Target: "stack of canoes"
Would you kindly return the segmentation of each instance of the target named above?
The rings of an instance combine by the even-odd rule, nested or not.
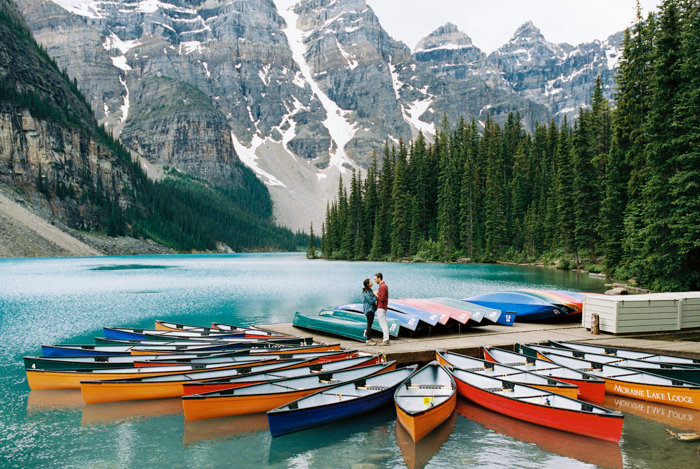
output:
[[[524,290],[507,291],[490,293],[468,297],[464,301],[488,307],[515,314],[515,320],[522,322],[531,322],[550,319],[563,316],[580,315],[582,311],[584,298],[588,296],[602,296],[599,294],[552,290],[545,290],[523,289]]]
[[[503,313],[498,309],[472,303],[446,298],[438,298],[424,299],[406,298],[397,300],[389,300],[386,314],[390,336],[396,337],[402,334],[430,334],[434,329],[441,330],[463,331],[467,328],[490,325],[512,325],[516,315],[510,313]],[[340,305],[333,310],[323,310],[318,313],[296,313],[293,324],[298,327],[328,333],[361,341],[366,341],[366,318],[363,312],[363,305],[359,303]],[[379,320],[375,317],[372,329],[380,332]]]

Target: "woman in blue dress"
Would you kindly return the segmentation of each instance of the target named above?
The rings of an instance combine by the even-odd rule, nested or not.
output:
[[[373,282],[368,278],[363,281],[363,290],[362,294],[363,298],[363,311],[367,318],[366,341],[366,345],[375,345],[378,343],[371,340],[372,325],[377,307],[377,300],[376,293],[372,290]]]

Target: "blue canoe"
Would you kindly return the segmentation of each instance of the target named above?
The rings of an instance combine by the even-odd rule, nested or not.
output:
[[[411,331],[422,330],[426,327],[420,320],[418,317],[408,314],[389,309],[386,314],[386,318],[398,320],[401,327]],[[364,316],[363,304],[359,303],[347,304],[336,307],[335,310],[343,310],[363,314]]]
[[[273,437],[279,436],[349,418],[374,411],[393,402],[393,396],[396,388],[415,372],[417,365],[412,365],[408,367],[384,373],[375,377],[363,378],[347,383],[340,384],[312,394],[267,412],[270,431]]]
[[[567,312],[552,304],[537,297],[525,293],[515,292],[494,292],[470,297],[463,300],[467,302],[500,310],[503,312],[511,312],[516,313],[515,320],[522,322],[535,321],[553,318],[560,316],[566,316]]]
[[[409,305],[389,300],[388,305],[388,311],[393,311],[415,317],[424,322],[430,326],[434,326],[437,325],[441,318],[441,314],[431,312]]]

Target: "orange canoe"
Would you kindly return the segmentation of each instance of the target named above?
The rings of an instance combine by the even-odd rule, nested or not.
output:
[[[211,370],[232,369],[244,366],[250,366],[251,362],[222,365],[190,365],[158,367],[113,369],[92,371],[90,370],[68,371],[42,370],[26,370],[28,384],[32,390],[62,389],[80,389],[80,381],[99,380],[122,379],[156,376],[200,370]],[[262,360],[257,364],[268,363],[274,360]]]
[[[101,380],[81,381],[80,385],[83,398],[87,404],[155,399],[162,399],[184,396],[183,384],[187,382],[215,380],[264,372],[294,368],[313,364],[314,360],[308,359],[306,360],[287,360],[258,365],[254,364],[243,365],[239,368],[199,371],[171,374],[162,376],[144,377],[125,379]]]
[[[191,421],[237,415],[251,414],[265,412],[336,384],[371,376],[384,372],[394,370],[397,362],[392,361],[384,364],[331,373],[324,373],[306,377],[294,378],[268,383],[253,385],[209,393],[184,396],[182,400],[186,420]]]
[[[414,442],[419,441],[453,414],[455,410],[457,398],[456,385],[454,380],[448,372],[437,361],[433,361],[414,374],[398,387],[394,397],[397,411],[397,419],[410,435]]]

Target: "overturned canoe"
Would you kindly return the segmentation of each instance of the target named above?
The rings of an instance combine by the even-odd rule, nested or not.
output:
[[[405,299],[394,300],[398,303],[416,307],[432,313],[443,315],[446,314],[453,320],[460,324],[464,325],[468,323],[471,316],[470,312],[462,310],[427,300],[414,298],[403,298]]]
[[[374,411],[392,402],[394,393],[397,387],[416,370],[417,364],[407,367],[388,372],[372,377],[360,379],[328,388],[284,405],[267,412],[270,431],[274,437],[334,422]]]
[[[521,292],[494,292],[465,298],[464,301],[500,310],[503,312],[516,312],[515,321],[521,322],[545,320],[560,316],[566,316],[568,312],[540,298]]]
[[[417,317],[413,316],[393,310],[388,309],[386,313],[387,320],[394,320],[398,321],[401,327],[410,331],[420,331],[426,329],[426,324],[422,323]],[[361,314],[364,318],[363,306],[360,302],[353,304],[347,304],[336,307],[335,310],[349,311],[357,314]],[[379,326],[378,319],[375,318],[372,328],[374,330],[381,331],[381,327]]]
[[[541,357],[552,361],[557,364],[576,369],[601,378],[605,380],[606,393],[619,395],[649,401],[700,410],[700,385],[693,383],[668,378],[647,372],[611,365],[607,365],[554,354],[543,350],[538,352]]]
[[[318,313],[306,313],[296,312],[293,322],[294,326],[318,331],[332,334],[364,342],[366,339],[366,317],[362,314],[354,313],[349,311],[331,310],[323,310]],[[390,335],[395,337],[399,335],[400,323],[396,320],[387,320]],[[377,318],[375,318],[372,329],[382,331]]]
[[[418,442],[453,414],[456,406],[457,396],[455,381],[443,366],[436,361],[433,361],[406,379],[397,389],[394,395],[394,400],[397,412],[397,419],[410,435],[414,442]]]
[[[623,415],[598,406],[526,385],[517,384],[503,379],[484,376],[464,370],[452,369],[450,372],[456,381],[459,394],[468,399],[491,410],[522,420],[556,429],[616,443],[620,440],[622,430]]]
[[[578,386],[578,393],[577,398],[599,403],[603,402],[605,395],[605,381],[595,376],[573,369],[558,365],[550,361],[524,355],[492,347],[483,347],[484,359],[491,361],[556,379],[565,382]]]
[[[462,309],[471,313],[470,320],[476,322],[480,325],[499,324],[499,325],[512,326],[515,316],[513,313],[504,313],[497,309],[487,307],[464,301],[447,298],[432,298],[431,301],[441,303],[455,308]]]
[[[427,324],[430,326],[442,325],[446,325],[450,318],[448,314],[442,314],[431,312],[406,304],[398,302],[395,300],[388,300],[388,311],[394,311],[414,317]]]
[[[365,367],[385,363],[382,355],[372,355],[324,363],[311,366],[264,373],[251,374],[244,376],[236,376],[202,382],[191,382],[183,384],[183,395],[202,394],[267,382],[310,375]]]
[[[309,364],[314,359],[288,360],[275,361],[260,365],[252,364],[232,369],[191,371],[183,373],[175,373],[158,376],[120,379],[80,381],[80,386],[83,398],[87,404],[128,401],[172,398],[184,396],[183,386],[185,382],[214,380],[229,377],[261,373],[304,366]]]
[[[490,377],[506,379],[516,383],[529,385],[549,392],[553,392],[573,398],[577,398],[578,389],[576,385],[570,384],[551,377],[545,377],[531,372],[489,361],[479,359],[441,350],[436,350],[436,358],[438,362],[446,366],[450,366],[457,369],[467,370],[471,372]]]
[[[311,376],[287,379],[274,382],[252,385],[209,393],[184,396],[182,399],[185,418],[190,421],[228,416],[250,414],[268,411],[292,401],[339,383],[368,377],[395,369],[396,361],[383,364],[336,372],[323,373]]]

